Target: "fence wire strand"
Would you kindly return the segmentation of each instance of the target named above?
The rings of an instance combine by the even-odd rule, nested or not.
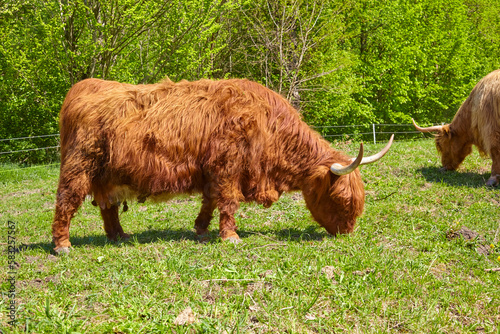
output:
[[[0,142],[5,141],[25,140],[28,139],[42,138],[49,137],[59,136],[59,132],[58,134],[54,134],[42,135],[26,137],[10,138],[0,139]]]
[[[0,152],[0,155],[9,154],[24,152],[37,151],[47,149],[51,149],[58,148],[60,147],[59,145],[57,146],[44,147],[40,148],[27,149],[12,151]]]

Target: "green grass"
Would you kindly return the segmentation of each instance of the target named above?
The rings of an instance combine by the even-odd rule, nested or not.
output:
[[[253,204],[243,204],[236,217],[242,244],[222,243],[217,237],[217,219],[211,226],[212,240],[206,244],[197,243],[193,229],[194,220],[200,207],[200,196],[183,196],[166,203],[131,204],[128,212],[121,214],[122,225],[132,236],[131,241],[114,243],[106,240],[98,210],[87,201],[73,220],[71,231],[72,251],[68,256],[54,257],[50,230],[53,214],[58,173],[57,166],[12,171],[0,170],[0,248],[7,249],[7,220],[16,222],[17,242],[22,250],[15,255],[18,265],[16,277],[17,327],[8,327],[7,256],[5,250],[0,259],[0,275],[2,295],[0,302],[0,325],[4,333],[201,333],[381,333],[389,332],[416,333],[500,333],[500,273],[484,270],[500,267],[500,194],[498,189],[489,189],[484,186],[490,172],[491,161],[474,152],[457,172],[441,173],[439,159],[432,139],[412,142],[396,142],[386,157],[379,163],[361,167],[366,193],[365,211],[353,234],[332,238],[313,221],[299,194],[286,194],[268,210]],[[188,307],[192,308],[194,323],[181,325],[174,324],[175,318]],[[450,236],[464,226],[480,236],[473,240]],[[336,145],[350,155],[356,155],[358,143]],[[368,154],[377,151],[382,145],[366,144]]]

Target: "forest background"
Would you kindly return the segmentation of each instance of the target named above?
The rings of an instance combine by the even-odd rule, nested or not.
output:
[[[412,117],[421,123],[449,122],[460,105],[480,78],[500,66],[500,0],[396,0],[392,1],[366,0],[251,0],[8,0],[0,3],[0,139],[58,133],[58,113],[65,95],[72,84],[89,77],[121,81],[136,84],[157,82],[167,77],[174,81],[207,78],[248,78],[259,82],[287,97],[310,125],[321,126],[380,123],[409,123]],[[57,137],[46,137],[42,145],[57,145]],[[0,150],[13,149],[11,141],[0,141]],[[38,160],[47,159],[41,151]]]

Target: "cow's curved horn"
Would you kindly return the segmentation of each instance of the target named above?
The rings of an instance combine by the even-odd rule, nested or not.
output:
[[[394,134],[392,134],[388,143],[380,152],[374,155],[368,157],[364,157],[361,162],[360,165],[370,164],[371,163],[375,162],[383,157],[389,150],[393,142]]]
[[[336,175],[340,175],[339,176],[348,174],[355,170],[360,164],[363,159],[363,143],[361,143],[360,146],[359,152],[357,158],[353,159],[352,163],[348,166],[344,166],[338,163],[334,163],[330,168],[331,172]]]
[[[415,128],[419,131],[424,133],[429,132],[439,131],[441,130],[443,126],[433,126],[424,128],[420,127],[415,123],[414,119],[412,119],[413,124]]]

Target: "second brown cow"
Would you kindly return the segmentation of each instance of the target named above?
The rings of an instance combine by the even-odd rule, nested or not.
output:
[[[495,70],[480,80],[460,107],[450,124],[421,128],[413,121],[415,128],[422,132],[436,132],[436,147],[441,156],[443,170],[456,170],[464,160],[472,151],[472,145],[476,146],[481,154],[489,156],[492,160],[491,177],[486,181],[486,186],[497,186],[500,181],[500,70]]]

